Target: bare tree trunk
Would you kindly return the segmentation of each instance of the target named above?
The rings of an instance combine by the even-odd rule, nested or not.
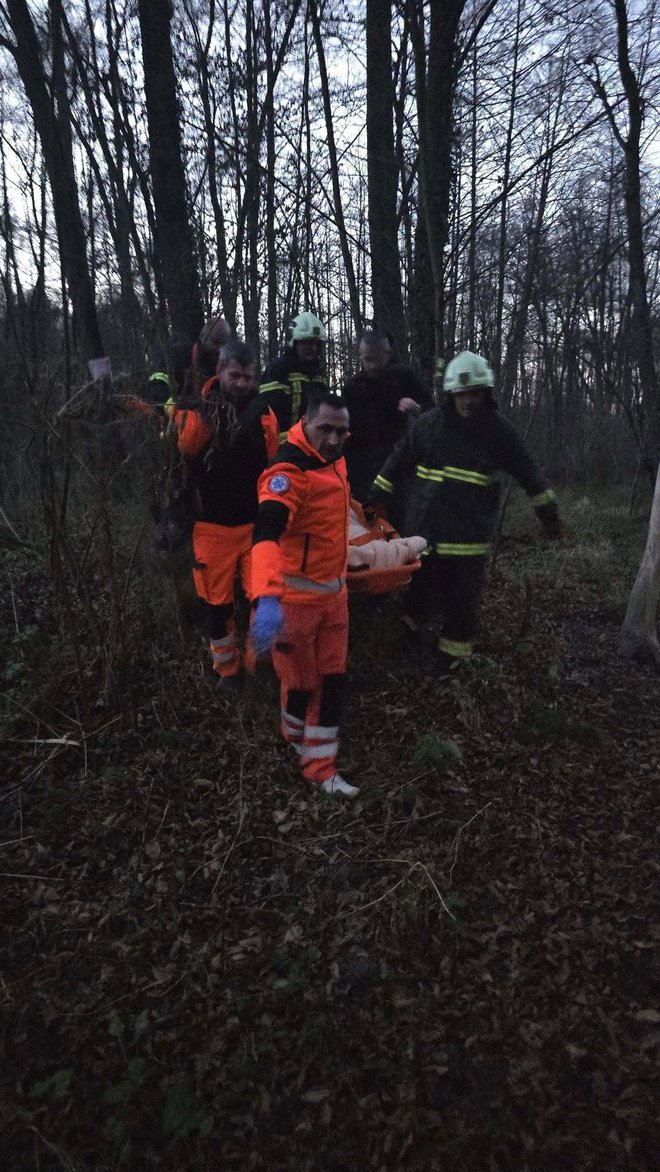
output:
[[[644,114],[644,100],[640,92],[639,81],[630,64],[629,54],[626,0],[614,0],[617,21],[619,70],[627,101],[629,129],[624,151],[626,174],[625,197],[629,239],[628,248],[633,315],[633,326],[637,343],[637,357],[644,407],[644,456],[651,456],[656,465],[660,454],[660,405],[658,401],[658,387],[653,348],[653,325],[647,292],[647,281],[642,222],[640,160],[641,133]]]
[[[7,0],[7,8],[15,43],[3,42],[15,59],[32,112],[50,184],[62,268],[73,307],[74,327],[79,357],[83,362],[104,354],[86,252],[86,240],[79,204],[69,136],[63,137],[55,103],[50,93],[43,66],[44,56],[25,0]]]
[[[477,187],[478,141],[477,103],[478,97],[478,52],[476,39],[472,55],[472,92],[470,134],[471,156],[470,207],[468,269],[467,348],[474,351],[477,347],[476,336],[476,287],[477,281],[476,270],[477,234]]]
[[[660,645],[657,632],[657,615],[660,596],[660,466],[657,472],[654,495],[645,550],[629,600],[626,614],[619,638],[619,653],[624,657],[652,663],[660,669]]]
[[[641,93],[639,79],[631,65],[629,53],[627,0],[614,0],[617,25],[618,68],[626,99],[628,122],[628,135],[624,136],[618,126],[595,59],[590,62],[595,67],[595,76],[591,80],[594,89],[602,101],[614,135],[623,153],[625,165],[625,202],[628,237],[629,282],[632,306],[632,327],[635,350],[635,357],[640,379],[644,420],[644,435],[642,457],[656,464],[660,456],[660,403],[658,399],[658,383],[653,352],[653,325],[648,298],[641,200],[640,149],[645,100]]]
[[[391,43],[391,0],[367,0],[366,15],[367,101],[367,150],[369,225],[371,260],[371,282],[374,316],[377,327],[392,334],[398,354],[404,358],[407,350],[405,333],[399,257],[397,203],[398,172],[394,146],[393,112],[394,108]]]
[[[278,337],[277,300],[278,277],[277,264],[277,252],[275,232],[275,202],[276,162],[274,94],[275,90],[273,32],[271,22],[271,8],[272,0],[264,0],[264,32],[267,79],[266,142],[266,190],[265,194],[266,216],[265,230],[266,234],[267,264],[267,354],[276,353]]]
[[[443,357],[445,347],[444,250],[449,238],[449,203],[452,178],[451,150],[455,72],[454,61],[459,24],[466,0],[431,0],[428,53],[424,41],[424,9],[419,0],[409,0],[407,9],[415,57],[419,138],[419,179],[426,231],[434,299],[433,327],[436,359]]]
[[[355,276],[352,253],[346,229],[343,207],[333,120],[329,83],[319,15],[316,0],[308,0],[308,9],[311,20],[320,75],[333,193],[334,213],[346,275],[352,316],[355,330],[359,332],[361,328],[359,294],[357,283]]]
[[[520,41],[520,25],[522,0],[518,0],[516,11],[516,20],[512,58],[509,114],[505,147],[502,181],[502,199],[500,209],[500,237],[498,259],[498,272],[494,352],[489,356],[498,382],[501,374],[505,279],[507,255],[507,240],[508,192],[510,177],[513,135],[514,131],[518,79],[518,65]],[[514,369],[517,362],[517,355],[514,361]]]
[[[196,255],[186,200],[186,182],[183,162],[179,111],[170,32],[171,7],[167,0],[137,0],[141,34],[151,169],[156,217],[155,246],[156,260],[161,270],[172,329],[195,338],[203,325],[203,317]]]
[[[246,210],[245,229],[245,256],[243,290],[244,329],[246,341],[257,349],[259,345],[259,294],[258,247],[261,192],[259,156],[266,114],[260,121],[258,115],[258,58],[259,52],[254,15],[253,0],[245,0],[245,32],[246,36],[245,59],[245,80],[247,147],[244,206]]]
[[[429,255],[429,243],[421,194],[418,203],[418,213],[414,231],[414,260],[409,301],[409,312],[411,336],[411,358],[425,381],[431,382],[435,368],[434,295],[434,284]]]
[[[195,45],[206,140],[208,189],[214,217],[215,240],[222,308],[231,326],[235,328],[235,300],[232,296],[225,232],[225,221],[218,181],[218,163],[216,145],[216,131],[212,101],[213,92],[209,59],[214,30],[215,14],[215,0],[210,1],[206,36],[202,42],[198,20],[193,6],[185,4],[190,26]]]
[[[523,350],[529,310],[537,268],[545,213],[549,192],[554,156],[553,150],[562,108],[565,85],[565,76],[563,65],[558,89],[547,111],[548,126],[547,131],[548,150],[544,152],[540,175],[538,201],[535,216],[531,210],[528,231],[528,249],[522,285],[512,314],[504,362],[501,353],[501,333],[497,333],[495,351],[500,370],[499,391],[503,407],[507,409],[512,399],[518,366]],[[498,292],[498,309],[497,330],[501,330],[502,321],[501,316],[501,286]],[[501,224],[501,246],[505,235],[505,227]]]

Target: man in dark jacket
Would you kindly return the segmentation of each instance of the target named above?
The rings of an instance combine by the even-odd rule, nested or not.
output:
[[[239,575],[248,600],[252,600],[251,573],[252,531],[258,508],[257,485],[260,476],[277,449],[277,423],[273,412],[257,393],[255,382],[256,356],[252,348],[237,340],[226,343],[220,351],[216,375],[205,384],[199,407],[175,410],[179,452],[184,456],[200,503],[200,517],[193,529],[194,585],[204,608],[214,672],[225,692],[238,689],[241,657],[234,617],[235,578]]]
[[[432,397],[410,368],[392,361],[391,347],[387,336],[370,330],[362,336],[359,348],[361,370],[345,382],[342,394],[349,409],[351,424],[351,434],[346,446],[346,459],[352,495],[360,501],[364,501],[376,475],[394,446],[404,434],[410,421],[432,405]]]
[[[323,368],[324,348],[327,338],[326,330],[319,318],[310,311],[298,314],[290,323],[287,332],[287,343],[284,352],[268,366],[263,375],[259,390],[277,417],[281,442],[286,441],[288,430],[305,414],[309,387],[313,384],[327,389]]]
[[[547,537],[559,536],[560,524],[554,493],[545,485],[536,466],[515,431],[498,416],[492,393],[494,380],[492,371],[483,357],[465,350],[448,364],[444,379],[445,403],[414,423],[375,478],[369,501],[382,509],[407,486],[404,534],[424,535],[429,547],[420,571],[414,575],[407,601],[408,625],[415,630],[417,621],[430,611],[443,611],[443,630],[437,662],[438,675],[443,675],[457,662],[471,654],[485,573],[486,560],[498,518],[500,491],[497,473],[501,469],[511,474],[526,492]]]

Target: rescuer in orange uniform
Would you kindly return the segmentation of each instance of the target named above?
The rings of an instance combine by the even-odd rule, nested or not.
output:
[[[257,481],[278,446],[277,418],[256,391],[256,357],[252,348],[234,339],[220,349],[216,375],[203,386],[201,406],[175,412],[179,450],[186,459],[202,516],[193,529],[194,584],[204,608],[213,666],[223,689],[229,692],[239,689],[241,658],[234,615],[234,586],[239,573],[246,597],[251,601],[251,548],[253,524],[257,513]]]
[[[273,662],[281,683],[281,729],[285,740],[296,748],[304,777],[327,791],[353,797],[359,792],[338,774],[336,764],[340,720],[345,689],[348,640],[348,611],[346,581],[348,534],[349,491],[342,451],[348,434],[349,414],[341,398],[322,388],[310,389],[305,416],[289,430],[288,438],[258,482],[259,508],[253,536],[252,565],[252,591],[257,603],[252,625],[252,640],[257,655],[272,646]]]

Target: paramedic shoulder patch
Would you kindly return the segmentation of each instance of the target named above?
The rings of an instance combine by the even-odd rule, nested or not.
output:
[[[284,474],[279,473],[272,476],[268,483],[268,491],[279,494],[285,493],[290,488],[290,479]]]

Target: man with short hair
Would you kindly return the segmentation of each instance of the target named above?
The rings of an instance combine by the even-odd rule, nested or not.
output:
[[[365,500],[377,473],[395,444],[405,433],[409,421],[433,405],[431,395],[410,368],[392,361],[391,345],[386,335],[375,331],[366,331],[360,340],[359,351],[361,370],[346,381],[342,392],[349,410],[351,422],[351,434],[346,446],[346,458],[351,492],[360,502]]]
[[[307,311],[296,315],[288,326],[285,351],[266,368],[260,386],[260,393],[277,416],[281,442],[286,440],[288,430],[305,414],[308,391],[311,385],[328,388],[323,371],[324,348],[327,341],[327,333],[321,320],[313,313]]]
[[[349,494],[343,450],[350,418],[343,400],[325,389],[310,390],[305,417],[290,429],[288,438],[258,482],[259,508],[254,532],[252,557],[253,593],[257,601],[252,628],[253,645],[257,654],[272,646],[273,662],[281,683],[281,730],[285,740],[296,748],[303,776],[329,793],[355,797],[359,791],[337,773],[339,727],[344,698],[348,642],[347,563]]]
[[[277,449],[277,421],[266,403],[258,397],[256,386],[256,355],[251,347],[235,339],[220,348],[216,374],[203,386],[201,406],[175,411],[179,450],[186,459],[191,480],[200,504],[200,518],[193,527],[194,584],[204,610],[214,671],[223,690],[231,694],[239,688],[242,659],[236,631],[234,611],[235,580],[238,573],[247,599],[252,600],[251,573],[251,548],[253,524],[257,513],[257,481]]]

